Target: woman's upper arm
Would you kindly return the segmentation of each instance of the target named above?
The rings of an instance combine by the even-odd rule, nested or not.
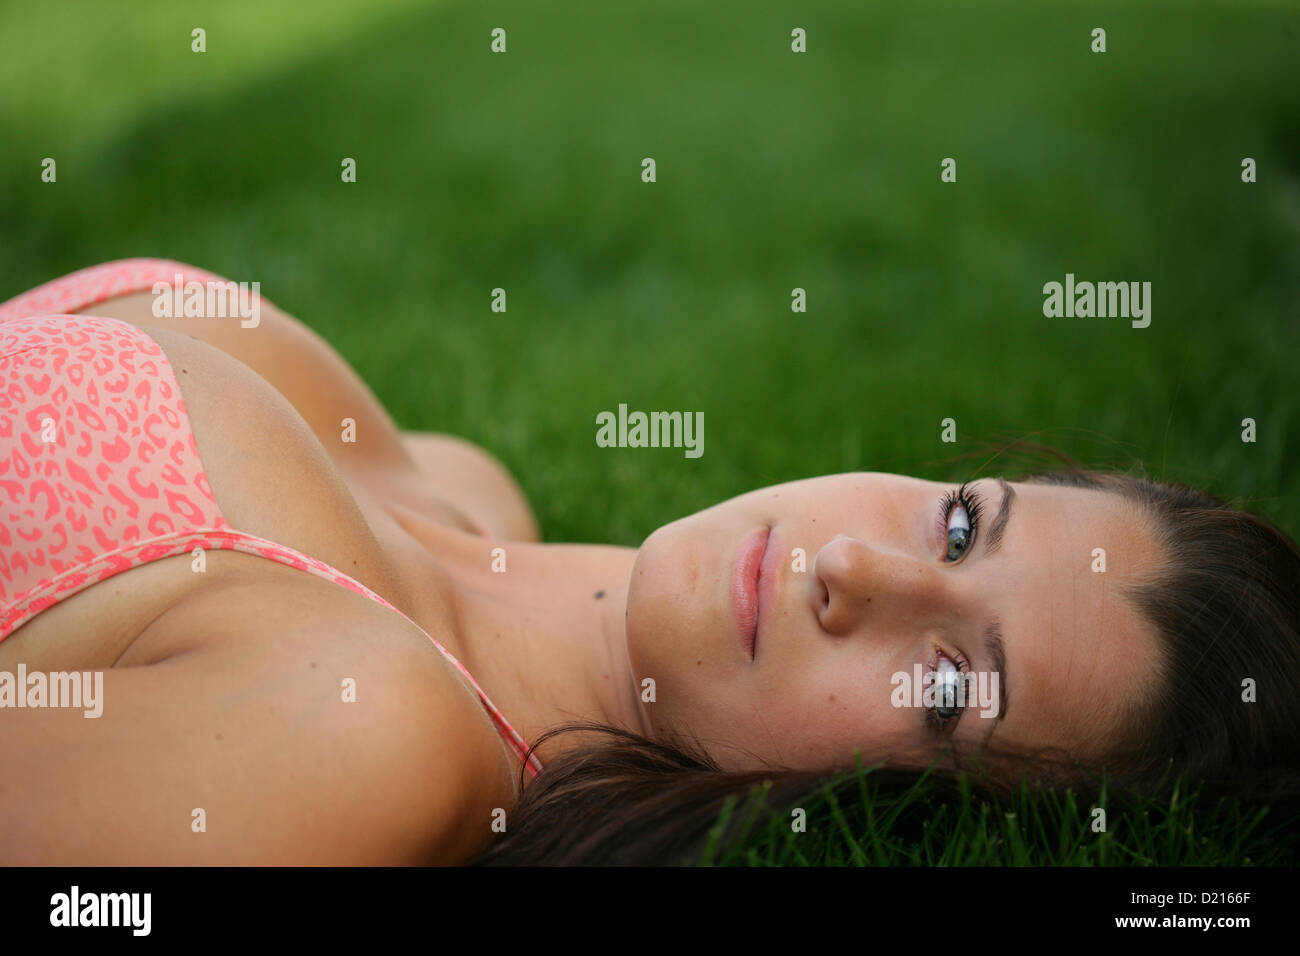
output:
[[[0,861],[10,864],[357,864],[459,862],[471,858],[489,840],[492,809],[512,799],[513,781],[502,744],[475,697],[416,628],[384,607],[328,596],[312,614],[268,607],[255,614],[198,616],[210,633],[191,648],[154,664],[102,671],[102,715],[86,718],[81,708],[0,709]]]

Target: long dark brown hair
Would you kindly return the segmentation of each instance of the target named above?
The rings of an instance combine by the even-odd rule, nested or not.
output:
[[[955,763],[901,765],[887,754],[863,754],[873,768],[868,777],[881,794],[913,789],[922,775],[940,795],[957,793],[965,779],[992,796],[1008,794],[1027,780],[1096,800],[1104,786],[1114,799],[1167,797],[1173,787],[1193,783],[1202,793],[1295,812],[1300,786],[1300,552],[1291,538],[1266,519],[1233,507],[1214,495],[1184,485],[1133,474],[1087,470],[1059,452],[1038,445],[1065,467],[1030,473],[1018,480],[1110,492],[1134,501],[1151,521],[1166,562],[1127,588],[1127,598],[1156,631],[1164,655],[1155,693],[1144,695],[1100,762],[1087,767],[1064,753],[986,750]],[[560,734],[583,733],[585,742],[549,762],[509,815],[509,827],[479,860],[486,865],[677,864],[696,862],[706,843],[744,838],[744,828],[735,824],[718,829],[719,812],[757,791],[764,806],[783,812],[847,781],[847,770],[723,772],[692,740],[652,740],[618,728],[595,724],[568,724],[546,731],[534,746]]]

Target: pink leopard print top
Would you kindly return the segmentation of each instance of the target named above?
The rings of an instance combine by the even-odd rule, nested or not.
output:
[[[45,609],[112,576],[150,562],[202,548],[233,550],[273,560],[331,581],[401,614],[391,603],[355,579],[310,555],[230,527],[211,492],[177,380],[162,349],[142,329],[112,318],[67,314],[113,297],[152,289],[156,283],[225,281],[210,273],[168,260],[133,259],[91,267],[39,287],[0,306],[0,641]],[[428,637],[474,688],[501,734],[534,776],[542,764],[462,664],[435,639]]]

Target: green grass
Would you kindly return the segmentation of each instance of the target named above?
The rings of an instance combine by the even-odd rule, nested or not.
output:
[[[297,8],[240,0],[195,13],[189,4],[65,0],[0,7],[0,299],[87,264],[124,256],[169,256],[250,282],[323,334],[362,374],[403,427],[459,433],[488,447],[520,478],[548,539],[636,544],[659,525],[763,484],[856,468],[963,479],[974,465],[940,463],[997,436],[1035,437],[1099,466],[1130,466],[1209,488],[1300,531],[1299,405],[1294,366],[1300,339],[1300,11],[1273,3],[863,3],[853,0],[778,6],[749,2],[561,3],[320,0]],[[1142,331],[1121,320],[1043,318],[1041,286],[1065,275],[1153,282],[1153,322]],[[705,454],[596,448],[594,416],[618,406],[705,412]],[[1010,853],[1002,823],[973,816],[975,832]],[[489,30],[507,28],[509,53],[489,54]],[[791,27],[808,30],[809,54],[789,52]],[[1089,30],[1106,27],[1109,52],[1089,53]],[[1258,160],[1259,182],[1240,182],[1241,157]],[[358,159],[358,183],[340,182],[342,157]],[[939,182],[944,156],[958,159],[958,183]],[[58,183],[40,183],[40,161],[57,159]],[[792,288],[807,289],[809,312],[790,312]],[[508,290],[508,313],[489,311],[493,288]],[[206,28],[208,53],[189,51],[193,27]],[[958,444],[939,442],[945,417],[958,421]],[[658,182],[639,181],[645,156],[656,158]],[[1258,421],[1257,443],[1239,440],[1245,417]]]
[[[1222,800],[1213,802],[1196,790],[1176,787],[1168,800],[1111,797],[1104,790],[1099,802],[1082,801],[1071,791],[1024,785],[1010,797],[991,797],[975,789],[968,778],[959,779],[954,793],[942,792],[926,777],[901,792],[876,785],[870,769],[860,766],[838,781],[827,781],[798,806],[806,813],[796,830],[794,814],[771,807],[766,789],[757,788],[745,799],[729,799],[694,865],[719,866],[1294,866],[1300,858],[1300,831],[1295,820],[1271,810]]]

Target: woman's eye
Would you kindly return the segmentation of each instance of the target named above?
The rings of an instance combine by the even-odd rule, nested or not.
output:
[[[958,688],[961,678],[961,671],[946,657],[940,660],[936,673],[935,716],[945,721],[956,717],[961,711]]]
[[[963,558],[973,542],[978,528],[982,509],[982,500],[978,494],[968,483],[947,494],[941,499],[936,521],[936,531],[943,542],[944,562],[954,563]]]
[[[957,503],[952,506],[947,521],[947,537],[946,560],[955,561],[961,558],[969,547],[971,540],[971,525],[968,513],[964,505]]]
[[[933,707],[927,702],[925,709],[926,720],[938,733],[946,733],[959,718],[966,707],[969,687],[964,685],[969,667],[963,658],[956,662],[939,650],[930,672],[933,676]]]

